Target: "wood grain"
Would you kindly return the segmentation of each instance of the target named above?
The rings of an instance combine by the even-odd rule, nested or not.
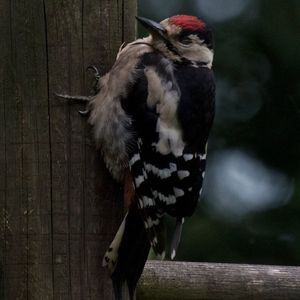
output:
[[[120,186],[113,182],[95,148],[86,122],[77,112],[79,105],[69,105],[53,97],[55,92],[74,94],[89,94],[91,77],[85,70],[90,63],[98,66],[102,74],[109,69],[122,42],[134,40],[136,5],[136,0],[104,0],[90,1],[76,0],[28,1],[4,0],[0,3],[0,31],[2,39],[0,46],[0,228],[0,269],[1,273],[0,298],[7,299],[112,299],[111,281],[101,266],[102,257],[118,226],[123,214]]]
[[[148,261],[138,287],[137,296],[137,300],[177,300],[228,300],[234,300],[238,299],[243,300],[293,300],[300,299],[300,267],[284,266],[256,265],[223,264],[221,263],[204,263],[157,261]]]

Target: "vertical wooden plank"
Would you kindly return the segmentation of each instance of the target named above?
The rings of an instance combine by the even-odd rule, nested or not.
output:
[[[82,202],[84,198],[84,142],[82,138],[84,134],[85,122],[77,112],[78,106],[72,107],[53,98],[51,102],[50,114],[51,118],[51,127],[53,183],[52,193],[53,197],[53,244],[54,266],[54,297],[58,299],[88,299],[84,296],[85,291],[80,288],[84,277],[84,273],[80,259],[83,242],[83,215]],[[49,69],[50,95],[61,90],[77,94],[83,93],[82,33],[82,1],[53,1],[47,3],[46,7],[48,24]]]
[[[16,85],[17,81],[17,76],[15,67],[16,63],[16,55],[17,51],[13,37],[14,24],[13,21],[13,3],[10,4],[8,0],[0,4],[4,10],[3,21],[1,28],[3,29],[3,38],[1,49],[1,56],[3,59],[1,66],[1,96],[1,100],[3,112],[3,119],[2,128],[4,145],[1,157],[4,167],[2,171],[5,178],[3,198],[0,200],[3,207],[4,222],[3,231],[2,253],[3,269],[3,298],[19,299],[27,294],[27,238],[24,229],[26,226],[26,220],[23,216],[24,204],[22,197],[22,124],[22,101],[20,93],[20,88]],[[19,289],[13,287],[18,285]]]
[[[99,157],[95,159],[95,152],[89,140],[89,135],[86,140],[86,156],[85,160],[86,172],[86,198],[84,206],[85,214],[85,253],[86,271],[88,278],[85,288],[89,293],[87,296],[91,299],[98,299],[99,295],[104,299],[112,299],[112,290],[111,283],[106,270],[101,267],[102,260],[103,256],[117,229],[122,218],[122,206],[119,201],[121,197],[120,187],[111,182],[110,176],[105,169],[102,162]],[[83,50],[84,66],[96,65],[102,75],[109,70],[115,60],[118,49],[122,43],[134,40],[135,36],[135,27],[136,1],[107,1],[94,1],[85,2],[83,9]],[[89,87],[90,77],[85,75],[86,86]],[[94,190],[95,195],[90,194]],[[99,167],[95,169],[95,165]]]
[[[95,299],[100,295],[105,299],[112,299],[112,288],[111,283],[105,270],[101,267],[102,257],[110,241],[113,231],[117,230],[118,222],[115,220],[120,220],[122,216],[122,205],[116,201],[118,194],[119,187],[112,183],[101,161],[102,160],[96,158],[93,144],[86,147],[86,153],[85,164],[87,167],[87,185],[88,189],[95,190],[93,194],[88,192],[84,205],[85,213],[85,244],[86,250],[82,258],[86,263],[86,269],[87,279],[82,288],[87,290],[89,299]],[[109,70],[112,65],[119,46],[122,42],[121,13],[121,4],[117,1],[99,1],[97,2],[89,2],[85,4],[83,12],[84,64],[87,66],[91,64],[96,65],[102,74]],[[98,170],[93,167],[95,163],[99,166]],[[91,77],[87,77],[87,85]],[[100,173],[100,169],[105,170]],[[114,194],[114,198],[110,197]]]
[[[123,6],[122,18],[123,22],[122,21],[123,38],[124,42],[128,43],[132,41],[135,37],[136,36],[137,24],[136,22],[132,22],[133,19],[134,21],[137,14],[137,1],[130,1],[122,0]]]
[[[1,76],[2,87],[1,94],[2,121],[1,126],[2,133],[1,162],[2,170],[5,180],[2,184],[1,204],[5,222],[3,237],[4,241],[2,250],[3,272],[3,298],[8,299],[52,299],[52,265],[51,226],[50,171],[48,117],[48,94],[46,45],[43,2],[35,0],[30,2],[12,1],[1,1],[1,25],[3,36],[1,58],[4,53]]]
[[[5,293],[4,287],[6,284],[5,268],[6,236],[7,224],[8,218],[6,206],[6,160],[5,127],[5,103],[4,101],[6,92],[5,87],[8,83],[5,76],[6,67],[5,63],[8,59],[9,53],[9,49],[8,44],[10,40],[10,36],[9,26],[10,22],[9,11],[9,5],[8,1],[2,1],[0,4],[0,20],[3,20],[4,24],[1,24],[0,29],[0,35],[4,38],[4,42],[0,43],[0,299],[4,299]]]
[[[73,94],[88,93],[90,80],[84,72],[89,63],[98,65],[103,73],[111,67],[119,47],[124,40],[129,41],[134,38],[134,1],[119,1],[99,0],[95,1],[71,0],[54,1],[40,0],[26,1],[0,1],[0,32],[3,40],[0,44],[0,175],[0,269],[1,275],[0,298],[9,299],[112,299],[111,285],[108,276],[101,266],[102,257],[114,234],[122,217],[121,189],[110,177],[95,149],[88,125],[77,113],[78,105],[73,106],[61,102],[52,95],[56,92],[65,92]]]

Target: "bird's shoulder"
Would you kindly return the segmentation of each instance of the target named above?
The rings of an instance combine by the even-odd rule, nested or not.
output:
[[[123,47],[123,45],[121,46],[117,55],[116,60],[111,70],[110,69],[110,73],[117,73],[121,70],[127,70],[127,71],[135,69],[137,65],[139,65],[140,61],[141,61],[145,54],[153,52],[153,48],[151,45],[149,38],[145,38],[141,39],[138,39],[133,42],[130,43]]]

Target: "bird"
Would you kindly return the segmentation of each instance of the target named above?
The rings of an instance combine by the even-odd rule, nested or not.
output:
[[[215,112],[215,82],[212,67],[214,52],[213,30],[199,17],[187,15],[175,15],[158,22],[142,17],[136,17],[138,21],[149,33],[148,37],[141,38],[120,47],[116,60],[109,72],[101,77],[97,74],[97,86],[95,95],[81,98],[87,105],[88,121],[92,126],[94,140],[102,155],[106,166],[115,180],[123,184],[127,192],[124,195],[128,207],[127,212],[113,240],[103,258],[103,265],[110,271],[116,299],[121,300],[125,291],[130,299],[134,299],[136,287],[151,247],[158,258],[163,259],[168,255],[174,260],[180,240],[184,219],[194,213],[201,193],[205,172],[208,136],[212,126]],[[164,220],[167,214],[176,220],[169,250],[167,247]],[[66,95],[57,95],[64,98],[77,99]]]

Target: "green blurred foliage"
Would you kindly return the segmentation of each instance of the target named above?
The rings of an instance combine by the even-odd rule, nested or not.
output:
[[[209,150],[209,157],[228,149],[237,149],[249,154],[271,170],[275,170],[287,179],[291,188],[286,200],[280,205],[272,205],[261,210],[253,210],[236,218],[216,213],[209,204],[210,198],[210,191],[215,182],[207,178],[206,183],[208,187],[195,215],[186,222],[177,258],[180,260],[274,264],[299,265],[300,261],[300,102],[300,1],[294,0],[253,0],[249,1],[245,0],[183,0],[163,2],[156,0],[151,1],[139,0],[139,14],[156,20],[177,14],[187,14],[196,15],[203,19],[213,28],[215,37],[215,55],[214,68],[217,84],[217,110],[215,123],[210,137]],[[208,172],[213,164],[208,159]],[[212,172],[218,172],[218,168],[214,168]],[[217,196],[222,199],[221,193]]]

